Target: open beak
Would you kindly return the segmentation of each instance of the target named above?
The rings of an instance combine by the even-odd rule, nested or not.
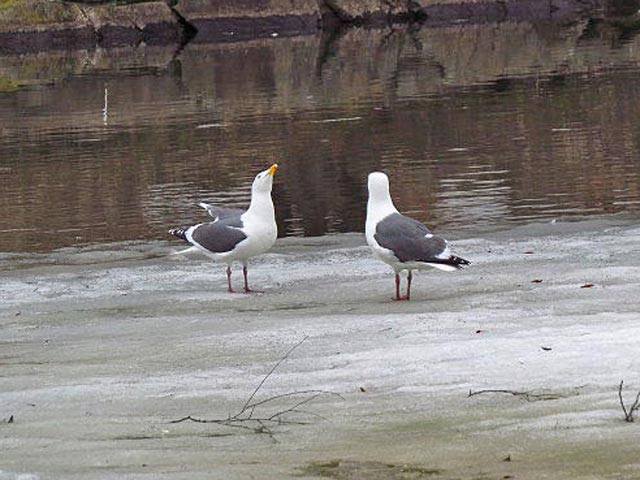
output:
[[[268,168],[267,174],[273,176],[276,172],[278,168],[278,165],[274,163],[274,165],[273,163],[269,169]]]

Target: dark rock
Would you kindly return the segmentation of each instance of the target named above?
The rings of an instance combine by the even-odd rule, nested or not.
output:
[[[315,33],[320,27],[316,16],[302,16],[290,15],[288,16],[278,16],[259,18],[233,17],[205,19],[199,19],[191,22],[198,32],[193,42],[232,42],[249,40],[262,37],[275,36],[293,36]]]
[[[408,1],[392,0],[324,0],[322,11],[323,23],[339,22],[357,25],[377,25],[398,22],[417,22],[435,26],[460,23],[477,23],[550,19],[555,19],[584,13],[600,7],[607,0],[551,0],[547,1],[537,0],[412,0]]]
[[[174,9],[198,31],[195,42],[217,42],[238,41],[270,36],[289,36],[313,33],[320,28],[320,8],[317,3],[306,0],[254,0],[246,2],[231,2],[224,0],[179,0]]]
[[[185,27],[181,19],[166,3],[159,1],[130,4],[89,5],[77,3],[57,3],[38,0],[10,0],[0,5],[0,53],[25,53],[43,50],[93,48],[97,46],[114,46],[135,45],[141,42],[152,44],[166,44],[183,42],[186,36]]]
[[[320,28],[330,31],[342,25],[380,26],[395,23],[421,24],[429,27],[473,23],[537,20],[559,20],[590,12],[605,5],[615,10],[631,10],[640,0],[316,0],[249,0],[233,2],[228,0],[178,0],[116,3],[103,0],[83,0],[72,3],[37,0],[4,0],[0,5],[0,53],[23,53],[55,49],[108,47],[134,45],[141,43],[156,45],[182,44],[194,37],[196,42],[221,42],[238,41],[270,36],[290,36],[313,33]]]

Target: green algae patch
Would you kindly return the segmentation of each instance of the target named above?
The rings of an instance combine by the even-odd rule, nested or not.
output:
[[[0,0],[0,12],[3,10],[15,7],[15,6],[19,6],[19,4],[24,3],[24,0]]]
[[[20,84],[6,77],[0,76],[0,92],[12,92],[18,90],[21,86]]]
[[[339,480],[419,480],[428,478],[432,479],[441,474],[442,470],[412,465],[398,465],[390,463],[367,461],[339,460],[332,460],[328,462],[312,462],[299,469],[297,476],[302,477],[314,477],[327,478]]]
[[[77,28],[85,25],[81,15],[80,9],[74,5],[38,0],[0,0],[0,31],[38,31],[51,28]]]

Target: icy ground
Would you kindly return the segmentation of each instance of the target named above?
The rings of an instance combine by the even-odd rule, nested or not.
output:
[[[570,479],[640,479],[640,422],[624,423],[617,387],[625,379],[624,400],[630,405],[640,389],[640,227],[631,219],[607,219],[534,225],[452,241],[454,251],[474,264],[461,272],[421,272],[415,277],[412,302],[392,302],[393,276],[386,266],[372,259],[360,235],[280,240],[273,251],[251,264],[250,281],[265,294],[226,294],[224,269],[201,257],[188,259],[167,255],[179,247],[178,243],[129,243],[70,248],[43,255],[2,255],[0,263],[0,480],[75,479],[256,479],[317,478],[364,479]],[[248,429],[190,422],[168,423],[187,415],[207,419],[224,419],[240,410],[256,387],[287,350],[307,337],[273,373],[256,394],[255,401],[297,391],[320,390],[341,395],[301,393],[257,408],[254,417],[265,417],[310,399],[282,418],[298,422]],[[488,388],[531,394],[487,393],[468,395]],[[233,277],[239,289],[242,275],[238,269]]]

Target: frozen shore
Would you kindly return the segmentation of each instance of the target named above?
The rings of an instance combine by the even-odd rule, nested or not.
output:
[[[566,479],[639,478],[638,439],[640,424],[624,422],[616,388],[625,379],[625,398],[630,404],[640,388],[640,229],[636,219],[613,217],[591,220],[530,225],[468,238],[451,238],[455,251],[473,261],[472,267],[456,273],[420,272],[415,279],[412,302],[392,303],[393,277],[386,267],[372,259],[360,235],[280,240],[273,251],[255,262],[249,273],[253,287],[266,289],[264,294],[226,294],[224,269],[202,258],[188,259],[166,255],[179,245],[162,242],[97,245],[66,249],[40,256],[0,255],[0,479],[236,479],[257,478],[441,479],[558,478]],[[257,400],[294,391],[318,389],[343,396],[322,395],[305,405],[295,418],[306,422],[272,427],[273,436],[210,424],[168,423],[180,417],[224,418],[240,409],[257,385],[286,351],[307,335],[305,342],[272,374],[256,395]],[[467,395],[487,388],[548,395],[532,398],[496,393]],[[274,410],[293,406],[284,399]]]

